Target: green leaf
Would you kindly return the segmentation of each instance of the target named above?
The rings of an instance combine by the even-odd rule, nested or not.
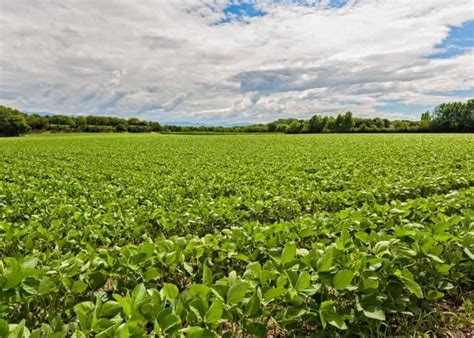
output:
[[[227,303],[233,305],[231,304],[236,304],[242,301],[244,298],[248,288],[248,284],[244,282],[238,282],[237,284],[230,288],[229,289],[227,293]]]
[[[427,299],[430,300],[435,301],[443,298],[444,297],[444,293],[440,292],[436,290],[429,290],[426,295]]]
[[[57,291],[57,287],[54,281],[49,277],[44,277],[41,281],[38,287],[38,294],[41,295],[45,295],[49,293],[55,292]]]
[[[370,242],[370,238],[368,233],[363,231],[361,231],[356,233],[355,232],[355,237],[365,244],[368,244]]]
[[[419,298],[423,298],[423,294],[422,290],[420,286],[414,279],[412,273],[408,270],[396,270],[394,274],[402,281],[409,291],[417,297]]]
[[[284,264],[290,262],[295,258],[296,254],[297,248],[295,243],[287,243],[284,248],[281,255],[281,263]]]
[[[347,326],[342,316],[336,313],[332,314],[330,314],[327,319],[329,324],[339,329],[343,330],[347,330],[348,327]]]
[[[245,308],[245,314],[251,318],[258,315],[259,314],[261,299],[261,294],[260,289],[257,289],[249,300]]]
[[[146,289],[143,283],[141,283],[136,286],[132,292],[132,297],[131,301],[132,307],[132,312],[133,312],[137,311],[140,305],[145,302],[147,293],[146,294]]]
[[[386,319],[384,312],[379,308],[374,306],[366,306],[368,307],[363,307],[363,312],[366,317],[382,321],[385,321]]]
[[[413,280],[404,278],[405,279],[402,279],[405,285],[410,291],[412,293],[417,297],[419,298],[423,298],[423,293],[421,288],[419,284]]]
[[[29,331],[25,326],[25,321],[24,319],[18,324],[10,324],[9,327],[9,331],[8,338],[18,338],[27,337],[31,336]]]
[[[0,337],[7,337],[9,332],[9,328],[8,323],[6,320],[0,318]]]
[[[437,256],[433,254],[426,254],[427,257],[432,258],[430,259],[438,263],[442,264],[445,262],[442,259]]]
[[[131,300],[127,297],[128,298],[120,296],[122,295],[117,294],[113,294],[113,298],[120,304],[125,315],[130,316],[132,312]]]
[[[168,299],[168,300],[172,300],[177,298],[179,294],[179,290],[177,286],[173,284],[168,283],[164,283],[162,290],[164,297]]]
[[[193,327],[187,327],[183,329],[180,330],[181,333],[185,333],[186,338],[187,337],[194,337],[198,338],[209,337],[217,337],[218,335],[213,331],[196,326],[191,326]]]
[[[307,289],[309,289],[311,285],[310,282],[311,278],[310,274],[306,271],[302,271],[300,275],[296,284],[296,290],[301,291]]]
[[[337,272],[333,278],[333,284],[336,289],[341,290],[346,289],[351,283],[355,273],[349,270],[342,270],[338,272]]]
[[[213,283],[213,276],[212,272],[208,266],[206,265],[204,265],[203,268],[203,284],[209,286],[211,286]]]
[[[376,243],[373,249],[374,254],[378,256],[383,256],[384,254],[389,252],[389,250],[388,250],[391,244],[391,242],[389,241],[378,241],[380,242]]]
[[[263,298],[265,302],[269,302],[280,297],[282,295],[288,291],[284,288],[269,288],[264,294]]]
[[[465,247],[463,250],[466,255],[472,260],[474,260],[474,255],[469,249]]]
[[[443,222],[442,222],[433,226],[432,229],[434,233],[438,233],[442,232],[446,230],[450,227],[458,223],[462,220],[462,217],[458,215],[456,215]]]
[[[160,274],[156,268],[148,268],[144,275],[144,280],[148,282],[148,281],[155,280],[160,277]]]
[[[4,284],[2,288],[6,290],[15,288],[16,287],[21,283],[24,277],[22,272],[20,271],[22,270],[15,270],[5,275],[6,279],[6,283]]]
[[[118,302],[112,301],[106,301],[102,306],[100,316],[106,318],[111,318],[118,314],[120,311],[122,307],[121,306]]]
[[[206,323],[211,324],[217,323],[221,318],[223,313],[223,305],[220,300],[215,300],[210,307],[205,316],[205,319]]]
[[[320,259],[317,264],[317,268],[318,272],[323,272],[327,271],[332,267],[333,259],[333,248],[328,248],[326,251],[326,252]]]
[[[210,291],[209,287],[205,285],[201,284],[193,284],[189,289],[190,294],[194,297],[198,297],[203,299],[207,299],[206,298]]]
[[[88,285],[84,282],[80,280],[75,280],[73,284],[71,290],[72,291],[78,293],[82,293],[86,290],[87,290]]]
[[[320,319],[324,329],[326,327],[327,323],[342,330],[346,330],[348,325],[346,325],[342,315],[341,315],[336,312],[335,301],[325,301],[320,304]]]
[[[179,317],[173,314],[169,309],[165,309],[159,313],[157,317],[157,321],[162,331],[166,332],[169,331],[181,322]]]

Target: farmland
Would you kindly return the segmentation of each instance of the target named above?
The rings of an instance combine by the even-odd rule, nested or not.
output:
[[[34,136],[0,140],[0,336],[89,336],[112,337],[116,336],[311,335],[335,334],[370,335],[440,333],[471,329],[474,267],[474,134],[428,135],[343,135],[175,135],[143,134],[89,135],[79,134]]]

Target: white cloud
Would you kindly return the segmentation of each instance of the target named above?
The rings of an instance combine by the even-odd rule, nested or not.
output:
[[[451,59],[430,59],[426,57],[437,52],[436,46],[448,36],[450,27],[474,19],[474,0],[431,1],[379,1],[371,0],[351,1],[342,8],[331,8],[326,1],[313,1],[311,6],[300,6],[291,1],[258,1],[255,6],[267,15],[219,24],[226,16],[224,9],[230,1],[166,0],[108,1],[76,0],[3,0],[0,4],[0,102],[31,111],[49,111],[57,113],[84,113],[129,116],[133,115],[162,121],[243,122],[267,121],[288,116],[305,117],[317,112],[334,113],[350,109],[361,116],[388,115],[376,109],[388,100],[414,105],[432,105],[464,97],[447,95],[449,91],[474,89],[474,55],[472,50]],[[418,117],[401,112],[397,116]]]

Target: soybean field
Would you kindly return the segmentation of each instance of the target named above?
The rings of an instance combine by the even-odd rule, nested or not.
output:
[[[271,134],[237,135],[174,135],[152,134],[63,134],[0,139],[0,337],[62,337],[303,336],[469,335],[473,333],[474,269],[474,134],[343,134],[295,135]]]

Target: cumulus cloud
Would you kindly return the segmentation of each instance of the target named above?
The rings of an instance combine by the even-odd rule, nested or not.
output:
[[[447,39],[452,28],[474,19],[474,0],[391,1],[350,0],[343,6],[335,7],[327,0],[290,1],[178,0],[95,1],[89,0],[3,0],[0,4],[0,103],[14,106],[27,111],[49,111],[54,113],[132,116],[163,121],[191,121],[209,123],[263,122],[283,117],[307,117],[315,113],[333,114],[350,109],[357,115],[417,118],[420,112],[394,109],[384,110],[387,105],[433,106],[444,101],[466,99],[467,90],[474,88],[474,58],[473,49],[463,46],[463,52],[448,58],[434,58],[430,56],[442,52],[440,45]]]

